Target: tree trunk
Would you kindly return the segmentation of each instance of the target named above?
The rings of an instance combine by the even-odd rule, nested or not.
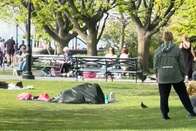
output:
[[[92,56],[97,56],[97,31],[94,29],[89,29],[89,32],[87,44],[87,55]]]
[[[68,46],[69,40],[68,41],[63,39],[62,39],[58,42],[57,53],[58,54],[62,54],[63,52],[63,48],[66,46]]]
[[[87,55],[92,56],[97,56],[97,40],[96,39],[92,39],[88,41],[87,44]]]
[[[124,42],[125,36],[125,31],[126,25],[124,24],[122,24],[121,33],[120,47],[120,51],[124,46]]]
[[[149,44],[151,37],[152,36],[148,34],[148,32],[141,28],[137,28],[138,40],[138,55],[141,59],[141,63],[143,67],[143,68],[146,72],[148,70],[148,66],[149,62],[148,63],[149,59]]]
[[[60,26],[55,27],[58,29],[56,29],[57,31],[52,30],[48,25],[44,25],[44,28],[45,30],[49,35],[50,36],[57,42],[57,47],[58,45],[57,50],[57,54],[59,54],[63,53],[63,48],[66,46],[68,46],[69,41],[75,37],[76,36],[78,35],[75,33],[69,34],[71,33],[65,33],[65,31],[63,27],[58,27]]]

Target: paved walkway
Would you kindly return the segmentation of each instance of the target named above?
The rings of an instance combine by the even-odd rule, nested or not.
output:
[[[61,81],[76,81],[76,79],[77,78],[71,77],[41,77],[40,75],[40,71],[36,70],[33,70],[33,74],[35,75],[35,80],[54,80],[58,81],[56,80]],[[22,80],[22,79],[21,75],[20,77],[15,75],[2,75],[0,73],[0,80]],[[77,81],[105,81],[103,82],[107,81],[103,78],[99,78],[97,79],[78,79]],[[127,82],[136,83],[136,80],[124,79],[118,79],[116,78],[112,81],[117,82],[115,81],[120,82],[118,81]],[[143,82],[146,83],[151,83],[156,84],[156,81],[151,79],[151,78],[147,76],[147,79]],[[12,68],[7,68],[5,69],[4,70],[6,70],[10,72],[10,73],[7,74],[10,74],[12,72]],[[138,79],[137,83],[138,81],[138,83],[142,83],[142,81]],[[111,79],[108,79],[108,81],[111,81]],[[0,68],[1,72],[3,69],[1,69]],[[151,76],[154,77],[156,76]]]

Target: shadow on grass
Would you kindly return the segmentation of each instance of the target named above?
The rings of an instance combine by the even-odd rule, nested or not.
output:
[[[172,107],[171,115],[172,119],[168,121],[161,120],[159,109],[155,108],[139,109],[141,108],[127,106],[127,107],[120,109],[115,109],[112,104],[104,105],[89,105],[83,104],[85,105],[55,104],[50,104],[50,106],[58,106],[59,108],[47,108],[40,107],[42,108],[35,107],[24,109],[26,108],[17,109],[19,108],[12,109],[4,108],[0,108],[0,125],[1,129],[6,130],[14,129],[15,130],[30,130],[34,129],[39,130],[47,130],[80,129],[87,129],[91,130],[100,129],[104,130],[113,129],[122,129],[145,130],[176,129],[185,128],[192,129],[196,128],[195,124],[196,120],[189,120],[185,117],[186,113],[181,113],[183,112],[181,107]],[[75,106],[77,108],[71,108]]]

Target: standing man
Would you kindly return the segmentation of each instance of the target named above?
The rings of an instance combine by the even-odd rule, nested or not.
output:
[[[154,59],[154,69],[155,69],[158,82],[160,97],[160,107],[162,115],[162,118],[166,120],[171,119],[168,115],[169,111],[168,100],[171,88],[171,86],[173,86],[175,91],[178,95],[181,101],[185,108],[189,113],[190,118],[191,117],[195,117],[196,115],[196,114],[193,110],[186,88],[184,81],[185,73],[184,61],[183,58],[182,53],[178,47],[173,43],[173,34],[170,32],[164,32],[163,37],[163,41],[164,41],[160,46],[155,52]]]
[[[4,44],[6,52],[7,64],[10,65],[13,63],[14,56],[15,50],[15,40],[14,42],[13,37],[11,37],[11,38],[7,40]]]

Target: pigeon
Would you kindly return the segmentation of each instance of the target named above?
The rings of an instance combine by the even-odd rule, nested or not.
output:
[[[145,109],[143,108],[148,108],[142,101],[141,104],[141,108],[142,108]]]

